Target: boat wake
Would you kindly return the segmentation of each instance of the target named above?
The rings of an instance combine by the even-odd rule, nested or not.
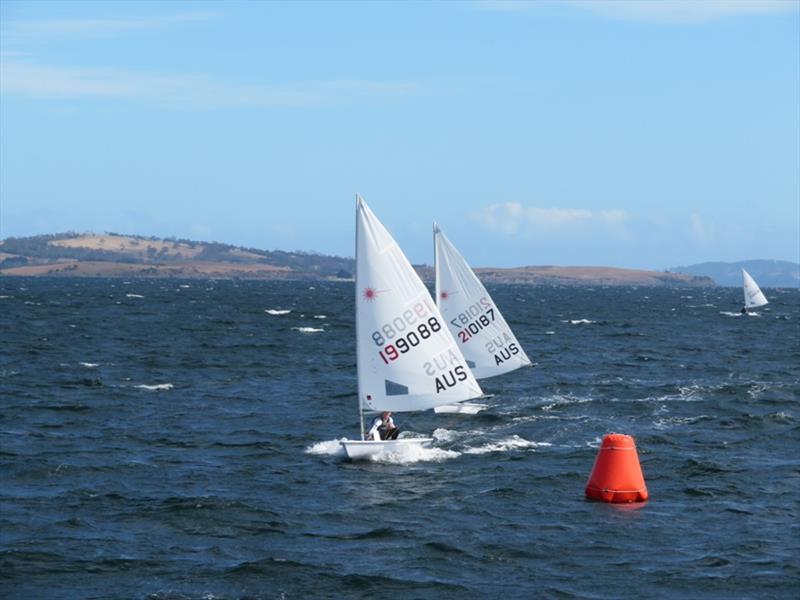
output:
[[[522,438],[517,435],[513,435],[507,438],[475,447],[464,449],[463,454],[483,454],[499,452],[504,452],[524,450],[530,450],[541,447],[547,447],[553,445],[547,442],[535,442]]]
[[[136,388],[151,391],[164,391],[169,390],[174,388],[173,384],[169,383],[163,384],[156,384],[152,385],[144,384],[140,384],[135,386]]]
[[[370,457],[364,462],[394,464],[410,464],[420,462],[440,462],[458,457],[461,453],[436,447],[424,447],[414,444],[406,446],[399,446],[396,450],[381,452]],[[346,459],[346,454],[340,442],[349,438],[334,439],[315,443],[305,449],[306,454]]]

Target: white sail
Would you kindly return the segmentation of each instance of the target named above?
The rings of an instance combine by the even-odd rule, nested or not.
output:
[[[746,270],[742,268],[745,307],[749,309],[759,307],[769,303],[757,284]]]
[[[479,397],[482,392],[427,289],[395,241],[362,199],[357,197],[356,286],[356,326],[359,399],[361,409],[377,411],[416,411]]]
[[[437,304],[448,327],[477,379],[496,376],[532,364],[528,357],[485,288],[462,256],[434,223],[435,279]]]

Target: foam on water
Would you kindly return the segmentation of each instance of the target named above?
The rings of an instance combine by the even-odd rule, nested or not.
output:
[[[139,294],[129,293],[128,294],[127,292],[126,297],[131,298],[144,298],[144,296]]]
[[[80,365],[85,367],[88,368],[94,368],[99,366],[99,363],[81,362],[79,362]]]
[[[573,325],[586,324],[592,324],[596,323],[596,321],[583,318],[582,319],[564,320],[560,321],[563,323],[568,323]]]
[[[328,440],[315,443],[305,448],[304,452],[307,454],[329,456],[338,456],[345,457],[345,452],[340,443],[343,440],[347,440],[347,438],[339,438],[341,439]]]
[[[273,316],[284,315],[288,314],[292,312],[290,309],[265,309],[264,312]]]
[[[303,333],[311,333],[324,332],[325,330],[321,328],[305,327],[292,327],[292,330],[297,331]]]
[[[536,442],[525,439],[515,434],[509,437],[496,441],[487,443],[480,446],[468,448],[463,451],[464,454],[484,454],[498,452],[504,452],[534,449],[534,448],[551,446],[552,444],[545,442]]]
[[[421,462],[440,462],[458,457],[461,453],[432,446],[426,447],[411,444],[399,446],[394,451],[383,451],[368,458],[365,462],[393,464],[411,464]],[[346,453],[340,443],[349,439],[345,437],[340,439],[321,441],[305,448],[305,454],[329,456],[346,459]]]
[[[166,383],[164,384],[155,384],[151,385],[147,384],[140,384],[133,387],[140,389],[151,391],[164,391],[172,389],[174,387],[172,383]]]

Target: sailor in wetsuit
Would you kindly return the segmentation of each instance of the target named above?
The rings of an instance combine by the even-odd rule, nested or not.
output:
[[[375,441],[396,439],[399,433],[399,429],[394,424],[391,411],[386,411],[372,421],[371,427],[367,434],[366,439]]]

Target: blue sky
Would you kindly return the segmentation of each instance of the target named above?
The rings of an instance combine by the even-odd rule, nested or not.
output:
[[[800,1],[622,2],[608,1],[512,2],[3,2],[0,12],[0,238],[66,231],[107,231],[219,241],[252,247],[354,255],[354,193],[361,193],[415,263],[432,263],[431,221],[436,220],[473,266],[598,265],[659,269],[705,261],[766,258],[800,261]]]

